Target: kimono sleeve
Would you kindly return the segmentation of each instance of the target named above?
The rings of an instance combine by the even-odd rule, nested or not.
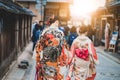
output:
[[[89,44],[89,52],[91,56],[95,63],[96,64],[98,64],[99,63],[98,58],[96,51],[96,50],[93,43],[91,41]]]

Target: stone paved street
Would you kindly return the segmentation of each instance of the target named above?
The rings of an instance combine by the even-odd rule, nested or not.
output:
[[[97,64],[97,75],[95,80],[120,80],[120,64],[115,62],[107,57],[102,55],[100,51],[96,51],[98,52],[99,60],[100,62],[98,66]],[[106,54],[108,53],[103,53]]]
[[[99,64],[97,66],[97,75],[95,79],[96,80],[120,80],[120,66],[119,62],[114,61],[113,58],[110,58],[108,52],[104,52],[102,48],[100,47],[98,47],[96,48],[99,59]],[[9,70],[8,73],[3,80],[34,80],[35,78],[35,63],[33,59],[31,58],[29,58],[29,62],[30,64],[28,68],[26,69],[22,69],[18,68],[17,64],[15,64],[15,66],[11,67],[13,68]],[[32,43],[30,43],[27,47],[23,53],[24,55],[24,52],[32,53],[31,52]],[[103,55],[105,54],[109,56],[107,56]],[[23,57],[25,58],[28,56],[24,57],[26,56]],[[28,57],[30,57],[29,54]],[[115,56],[114,58],[116,59]]]

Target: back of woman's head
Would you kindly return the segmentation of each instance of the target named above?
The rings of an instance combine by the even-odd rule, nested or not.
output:
[[[70,30],[71,33],[75,33],[76,32],[76,28],[77,27],[73,26],[72,27]]]
[[[70,29],[67,25],[65,28],[64,26],[64,35],[67,36]]]
[[[56,23],[54,22],[58,20],[59,22],[59,19],[56,15],[53,20],[51,17],[50,22],[50,24],[54,23]]]
[[[80,32],[80,34],[84,34],[84,33],[88,32],[88,26],[84,25],[80,26],[79,34]]]

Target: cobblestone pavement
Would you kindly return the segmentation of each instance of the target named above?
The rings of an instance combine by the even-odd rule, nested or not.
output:
[[[105,56],[103,56],[98,50],[99,62],[100,62],[97,66],[97,75],[95,80],[120,80],[120,64],[117,63]],[[105,54],[107,54],[106,52]]]
[[[102,52],[104,51],[100,52],[102,51],[99,49],[97,51],[99,59],[99,64],[95,67],[97,67],[97,75],[95,79],[96,80],[120,80],[120,64],[115,62],[114,60],[110,59],[110,58],[103,55],[103,54],[105,54],[108,54],[104,52],[104,53]],[[28,80],[30,79],[25,79],[29,76],[27,75],[28,76],[24,78],[24,80]],[[31,80],[34,78],[30,77],[33,78]]]
[[[98,48],[97,51],[99,59],[99,64],[97,66],[97,75],[95,79],[96,80],[120,80],[120,64],[115,61],[112,59],[102,54],[107,54],[107,52],[105,52],[102,50],[100,49],[102,48]],[[30,64],[28,68],[29,69],[23,70],[24,69],[20,69],[17,67],[17,63],[14,67],[13,65],[13,69],[9,71],[9,73],[10,74],[6,75],[6,79],[2,79],[5,80],[34,80],[35,78],[35,64],[34,60],[30,58],[29,60]],[[26,49],[28,52],[28,54],[31,50],[31,45],[32,47],[31,43],[28,47],[28,49]]]

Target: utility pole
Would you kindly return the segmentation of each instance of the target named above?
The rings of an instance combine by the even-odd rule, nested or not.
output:
[[[47,1],[48,0],[43,0],[42,4],[44,9],[43,10],[43,19],[45,22],[45,8]]]
[[[36,3],[36,7],[39,11],[41,20],[44,20],[45,18],[44,19],[45,15],[45,7],[47,0],[36,0],[37,4]]]
[[[43,16],[42,12],[43,14],[42,10],[43,12],[42,6],[42,0],[41,0],[40,4],[41,2],[41,20],[43,20],[42,16],[43,18],[42,14]]]

